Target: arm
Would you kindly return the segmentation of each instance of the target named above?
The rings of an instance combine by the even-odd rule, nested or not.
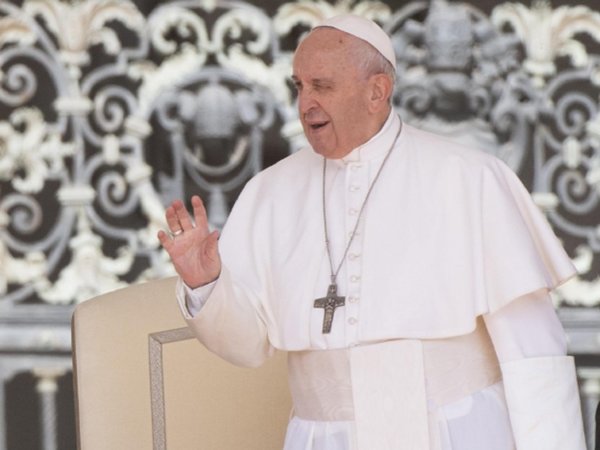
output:
[[[496,312],[483,316],[500,363],[506,399],[516,444],[518,450],[585,450],[585,442],[575,368],[573,358],[566,355],[566,344],[564,332],[545,289],[541,289],[513,301]]]
[[[256,306],[257,300],[252,298],[252,294],[235,283],[228,269],[223,266],[219,277],[214,284],[209,296],[199,310],[193,317],[184,313],[186,321],[197,337],[207,348],[229,362],[243,367],[256,367],[262,364],[274,351],[268,340],[265,315]]]
[[[195,195],[192,199],[194,224],[181,201],[174,202],[166,211],[166,218],[171,234],[161,231],[158,235],[161,244],[169,254],[180,279],[177,296],[185,319],[200,341],[210,350],[232,363],[244,366],[258,366],[274,351],[268,342],[264,314],[261,313],[257,296],[251,290],[235,284],[229,272],[222,264],[217,241],[218,232],[209,232],[205,209],[199,197]],[[183,283],[194,290],[205,291],[206,299],[200,298],[200,305],[192,299],[189,303],[194,311],[193,317],[189,312]]]

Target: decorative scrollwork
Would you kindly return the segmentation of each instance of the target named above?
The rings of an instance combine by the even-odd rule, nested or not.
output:
[[[597,224],[588,218],[598,214],[600,189],[600,116],[596,100],[600,83],[599,57],[580,38],[583,32],[595,42],[600,40],[600,14],[583,7],[551,7],[547,1],[535,1],[531,7],[510,3],[498,5],[489,16],[468,3],[439,0],[411,2],[396,10],[383,2],[342,0],[334,2],[300,0],[280,5],[272,14],[245,2],[180,0],[162,4],[145,18],[133,3],[114,0],[89,0],[70,4],[53,0],[26,0],[21,8],[0,5],[0,110],[10,112],[0,123],[0,228],[2,261],[14,268],[26,263],[37,268],[28,285],[3,274],[3,297],[16,307],[26,298],[57,305],[72,303],[105,290],[172,271],[154,235],[164,225],[163,208],[170,200],[197,192],[205,197],[211,225],[221,227],[238,192],[251,175],[304,143],[290,84],[292,49],[305,31],[324,18],[347,11],[377,20],[391,34],[398,61],[397,95],[393,100],[407,121],[498,155],[519,173],[577,260],[592,260],[578,282],[593,283],[598,267]],[[572,289],[564,300],[574,305],[579,301]],[[39,206],[43,204],[55,205],[51,211]]]
[[[238,0],[177,0],[162,2],[145,16],[131,0],[27,0],[0,3],[0,322],[10,325],[32,323],[66,331],[74,303],[128,284],[175,274],[155,235],[164,227],[164,207],[174,199],[200,194],[205,201],[211,227],[222,226],[238,193],[253,174],[306,144],[290,80],[294,47],[310,28],[326,17],[349,12],[376,20],[391,36],[397,58],[397,85],[393,102],[405,121],[499,156],[519,174],[570,254],[580,274],[553,294],[562,311],[595,311],[600,303],[600,97],[600,13],[583,6],[552,6],[548,0],[498,3],[488,15],[474,1],[414,0],[395,8],[391,2],[350,0],[294,0],[262,7]]]
[[[508,3],[495,7],[490,20],[500,29],[506,24],[511,26],[524,44],[526,49],[526,58],[522,67],[532,76],[536,85],[540,87],[544,85],[547,77],[555,75],[557,71],[555,62],[558,56],[568,56],[574,67],[584,67],[589,63],[588,53],[584,44],[576,39],[576,35],[583,33],[587,34],[598,42],[600,41],[600,14],[585,6],[563,6],[553,9],[549,0],[534,0],[531,9],[520,3]]]

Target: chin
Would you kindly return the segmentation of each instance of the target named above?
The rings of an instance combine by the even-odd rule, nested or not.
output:
[[[320,155],[326,156],[329,152],[327,151],[325,146],[317,142],[312,141],[309,139],[308,141],[310,145],[314,152]]]
[[[328,151],[324,151],[322,152],[315,150],[315,152],[328,159],[340,159],[344,157],[348,152],[342,152],[338,150]]]
[[[331,146],[327,146],[321,142],[316,142],[313,140],[307,139],[312,148],[314,152],[324,157],[331,159],[338,159],[344,157],[347,152],[341,151],[338,147],[331,148]]]
[[[327,158],[335,158],[335,156],[334,156],[336,152],[335,150],[328,150],[320,146],[313,145],[311,144],[312,147],[314,152],[318,154]]]

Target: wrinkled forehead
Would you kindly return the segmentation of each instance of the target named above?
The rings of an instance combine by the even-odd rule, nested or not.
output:
[[[343,51],[347,50],[359,39],[343,31],[330,27],[318,27],[310,31],[300,42],[296,50],[295,55],[307,53],[310,54],[320,51],[326,52],[331,51]]]
[[[356,45],[360,45],[359,39],[345,32],[329,27],[320,27],[312,30],[299,44],[294,55],[293,67],[295,71],[305,66],[309,65],[313,66],[317,64],[328,65],[336,65],[347,66],[355,64],[354,51]]]
[[[326,19],[312,30],[322,27],[332,27],[355,37],[373,48],[388,61],[395,70],[396,66],[396,62],[395,53],[392,42],[389,36],[378,24],[371,20],[354,14],[342,14]]]

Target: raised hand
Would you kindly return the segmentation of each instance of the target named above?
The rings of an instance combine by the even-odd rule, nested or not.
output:
[[[221,269],[221,261],[218,250],[218,231],[209,232],[206,212],[202,201],[198,195],[191,198],[193,208],[194,224],[182,201],[176,199],[166,210],[165,215],[170,234],[162,230],[158,232],[158,238],[162,246],[168,253],[178,274],[189,287],[194,288],[210,283],[218,277]]]

